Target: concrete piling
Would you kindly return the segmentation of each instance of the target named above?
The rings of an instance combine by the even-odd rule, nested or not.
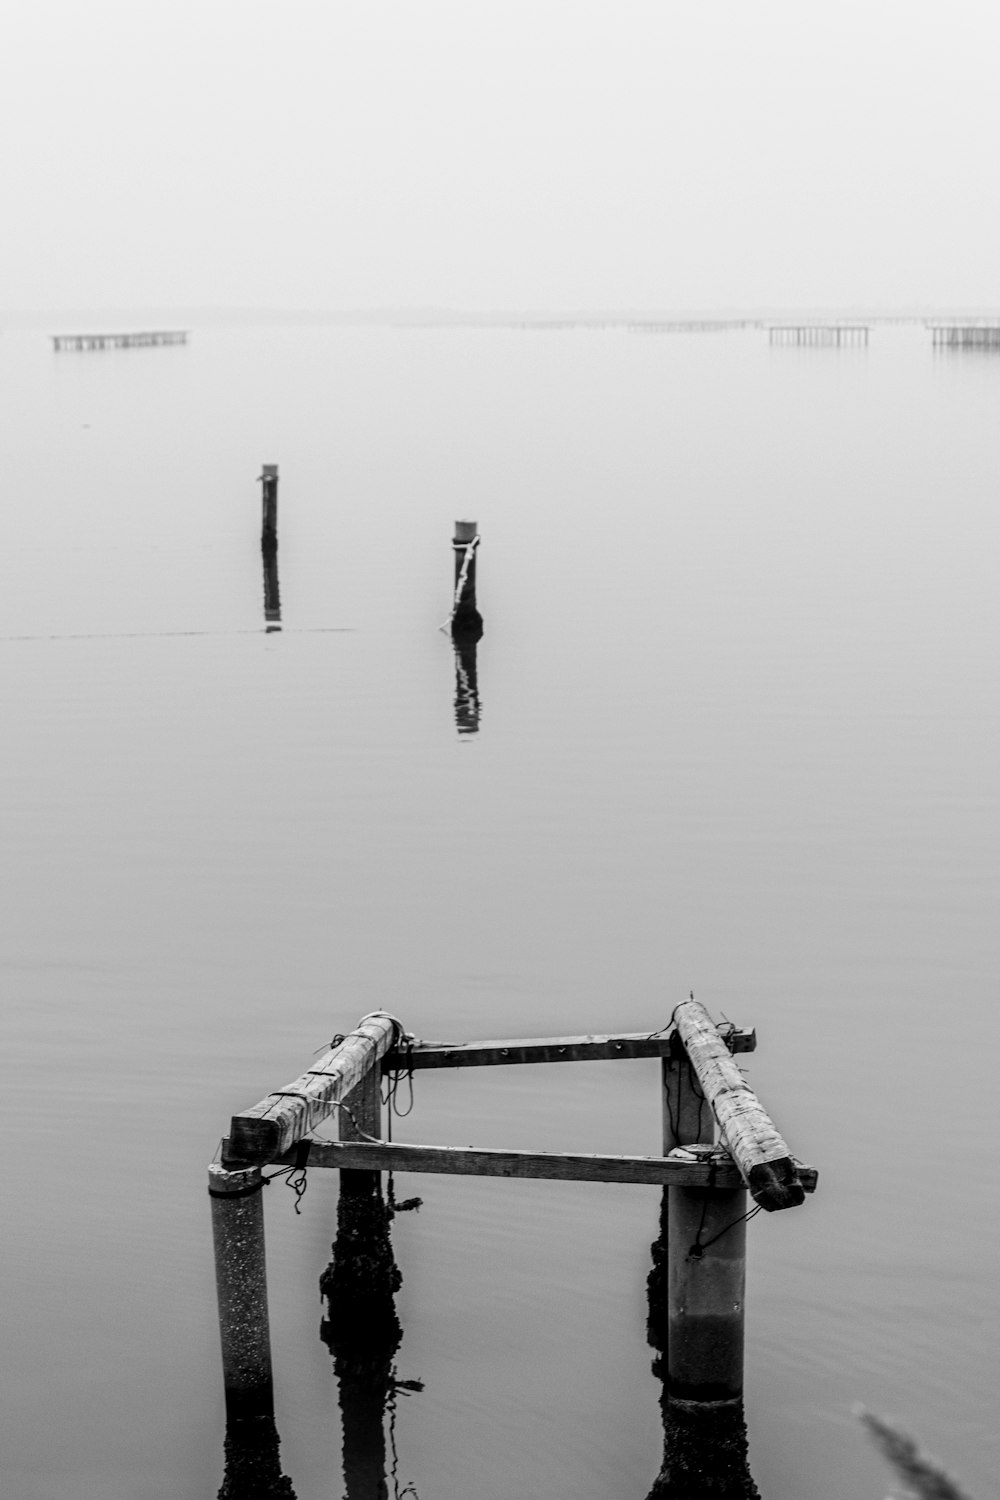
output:
[[[208,1168],[227,1423],[258,1419],[273,1420],[274,1406],[267,1295],[262,1195],[263,1179],[260,1166],[229,1170],[214,1161]]]

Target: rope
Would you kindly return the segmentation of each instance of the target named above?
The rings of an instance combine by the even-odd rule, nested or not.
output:
[[[260,1192],[274,1180],[282,1177],[286,1178],[286,1186],[290,1187],[295,1194],[295,1212],[298,1216],[301,1212],[301,1200],[305,1193],[307,1186],[306,1166],[312,1143],[308,1138],[304,1138],[297,1143],[295,1160],[293,1164],[266,1175],[262,1174],[256,1182],[232,1192],[220,1191],[209,1186],[208,1193],[210,1197],[220,1199],[235,1199],[252,1196]]]
[[[396,1413],[397,1397],[400,1393],[407,1395],[424,1390],[423,1382],[418,1380],[402,1381],[397,1378],[395,1363],[390,1371],[386,1405],[389,1417],[389,1441],[392,1462],[390,1472],[393,1488],[393,1500],[402,1500],[406,1497],[419,1500],[414,1483],[409,1481],[401,1489],[398,1476],[399,1460],[396,1439]]]
[[[446,630],[451,624],[459,607],[465,587],[469,570],[474,552],[480,541],[478,532],[465,547],[465,554],[459,576],[456,585],[454,598],[451,610],[447,619],[439,628],[442,631]],[[453,546],[457,552],[461,544],[453,542]]]
[[[709,1240],[702,1242],[700,1237],[704,1226],[705,1211],[707,1206],[707,1194],[703,1203],[701,1220],[694,1244],[690,1248],[688,1254],[689,1258],[700,1259],[703,1255],[705,1250],[715,1243],[739,1223],[748,1222],[762,1211],[763,1205],[758,1204],[746,1214],[739,1216],[717,1233]]]
[[[392,1117],[405,1118],[412,1112],[414,1104],[413,1069],[412,1059],[413,1037],[403,1033],[399,1050],[406,1060],[402,1067],[391,1070],[389,1074],[383,1073],[385,1084],[382,1102],[386,1109],[386,1132],[388,1142],[392,1141]],[[424,1201],[419,1196],[397,1202],[394,1191],[394,1175],[391,1170],[387,1175],[387,1205],[392,1218],[398,1213],[419,1209]],[[405,1077],[409,1092],[409,1101],[405,1110],[401,1110],[396,1102],[400,1084]]]

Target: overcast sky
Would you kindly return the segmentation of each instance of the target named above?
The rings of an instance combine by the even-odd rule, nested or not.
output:
[[[797,0],[233,0],[12,0],[0,36],[0,308],[165,306],[527,308],[1000,305],[1000,5],[959,0],[837,3]]]

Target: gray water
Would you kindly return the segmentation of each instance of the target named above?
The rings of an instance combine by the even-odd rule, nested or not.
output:
[[[333,1033],[384,1007],[422,1037],[449,1039],[658,1028],[686,992],[760,1036],[748,1074],[798,1156],[820,1168],[820,1191],[802,1207],[749,1225],[747,1380],[751,1465],[765,1500],[878,1500],[888,1479],[849,1410],[858,1399],[908,1425],[982,1497],[996,1492],[1000,1307],[993,1245],[1000,1223],[989,1092],[997,1040],[998,704],[996,685],[1000,358],[934,355],[922,327],[877,328],[868,351],[769,349],[764,330],[644,337],[622,331],[260,329],[196,329],[188,348],[55,356],[39,331],[0,336],[5,523],[0,639],[3,692],[5,1245],[0,1467],[11,1500],[206,1500],[222,1478],[222,1406],[205,1170],[231,1114],[293,1079]],[[398,1404],[398,1478],[426,1500],[644,1500],[661,1462],[662,1432],[643,1323],[657,1189],[408,1177],[396,1185],[426,1202],[395,1226],[404,1332],[397,1373],[426,1387]],[[418,1075],[409,1140],[559,1150],[655,1152],[660,1136],[655,1062]],[[302,1210],[277,1186],[265,1204],[282,1462],[300,1500],[341,1495],[339,1418],[317,1287],[335,1225],[335,1174],[312,1173]],[[479,732],[458,733],[448,613],[453,519],[480,522]],[[281,633],[264,633],[257,475],[262,462],[279,462]]]

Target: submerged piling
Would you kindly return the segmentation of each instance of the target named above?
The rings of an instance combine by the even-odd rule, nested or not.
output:
[[[274,1407],[267,1296],[262,1192],[264,1181],[260,1166],[229,1169],[214,1161],[208,1168],[227,1423],[273,1419]]]
[[[746,1236],[746,1189],[670,1188],[667,1246],[667,1394],[687,1402],[713,1403],[741,1399],[743,1390]],[[711,1158],[713,1147],[686,1147],[690,1155]]]
[[[214,1162],[208,1167],[226,1406],[225,1469],[218,1500],[295,1500],[290,1480],[281,1473],[279,1439],[275,1423],[267,1299],[262,1196],[264,1181],[260,1166],[230,1170]]]
[[[710,1238],[699,1217],[693,1222],[686,1209],[696,1207],[674,1201],[681,1189],[668,1188],[663,1191],[659,1235],[651,1247],[652,1267],[648,1280],[647,1341],[657,1352],[652,1369],[662,1383],[660,1402],[664,1437],[663,1463],[647,1500],[761,1500],[748,1466],[748,1447],[743,1402],[740,1393],[721,1399],[689,1399],[680,1394],[683,1383],[677,1375],[688,1377],[686,1385],[703,1393],[713,1349],[704,1320],[694,1343],[685,1335],[690,1331],[678,1326],[678,1291],[687,1278],[669,1276],[683,1261],[683,1253],[700,1239],[702,1245]],[[732,1359],[734,1346],[730,1330],[724,1330],[715,1356],[724,1376],[718,1385],[724,1390],[742,1384],[742,1358],[738,1370]],[[708,1265],[705,1285],[717,1278],[719,1261]],[[693,1311],[699,1287],[696,1282],[686,1305]],[[697,1378],[691,1383],[688,1363],[693,1353]]]
[[[648,1282],[649,1302],[648,1339],[659,1352],[653,1368],[663,1383],[664,1463],[649,1500],[755,1500],[758,1492],[747,1467],[747,1444],[742,1402],[745,1322],[746,1188],[668,1187],[663,1192],[659,1239],[651,1246],[653,1263]],[[728,1160],[728,1152],[716,1146],[717,1119],[679,1029],[662,1061],[663,1154],[695,1160]]]

